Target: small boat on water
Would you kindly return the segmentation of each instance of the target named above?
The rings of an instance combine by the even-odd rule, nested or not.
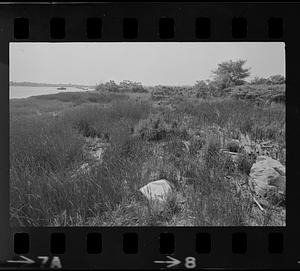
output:
[[[58,87],[57,90],[66,90],[66,88],[64,87]]]

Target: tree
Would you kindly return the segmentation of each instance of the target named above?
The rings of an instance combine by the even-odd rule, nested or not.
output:
[[[219,64],[218,63],[218,68],[212,72],[214,76],[214,80],[221,89],[227,88],[228,87],[237,85],[241,85],[245,83],[244,79],[248,77],[250,74],[250,68],[243,68],[243,67],[246,62],[246,60],[239,60],[235,61],[229,60],[230,61],[225,61]]]

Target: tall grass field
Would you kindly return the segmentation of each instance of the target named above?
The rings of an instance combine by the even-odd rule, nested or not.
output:
[[[254,160],[242,151],[238,151],[238,160],[236,165],[231,157],[221,150],[225,148],[234,149],[234,144],[241,134],[249,136],[253,142],[270,141],[277,145],[271,155],[284,165],[286,144],[285,131],[285,104],[279,101],[268,104],[258,103],[238,97],[234,88],[232,96],[206,99],[177,94],[163,99],[151,99],[151,95],[94,91],[78,93],[62,93],[10,100],[10,220],[12,226],[280,226],[285,225],[285,207],[277,204],[271,205],[262,212],[253,201],[252,196],[243,188],[248,178]],[[150,182],[158,179],[166,179],[171,183],[174,191],[163,210],[156,210],[137,190]],[[96,159],[93,155],[101,148],[101,159]]]

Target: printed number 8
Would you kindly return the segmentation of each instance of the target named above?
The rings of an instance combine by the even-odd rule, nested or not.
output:
[[[185,267],[189,269],[195,268],[196,266],[196,259],[193,257],[189,257],[185,258]]]

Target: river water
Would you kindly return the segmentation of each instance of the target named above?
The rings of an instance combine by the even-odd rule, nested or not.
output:
[[[49,94],[53,94],[61,92],[80,92],[87,91],[78,88],[72,87],[67,87],[66,90],[57,90],[57,87],[38,87],[18,86],[10,86],[9,89],[9,97],[10,99],[21,98],[26,98],[32,96]]]

